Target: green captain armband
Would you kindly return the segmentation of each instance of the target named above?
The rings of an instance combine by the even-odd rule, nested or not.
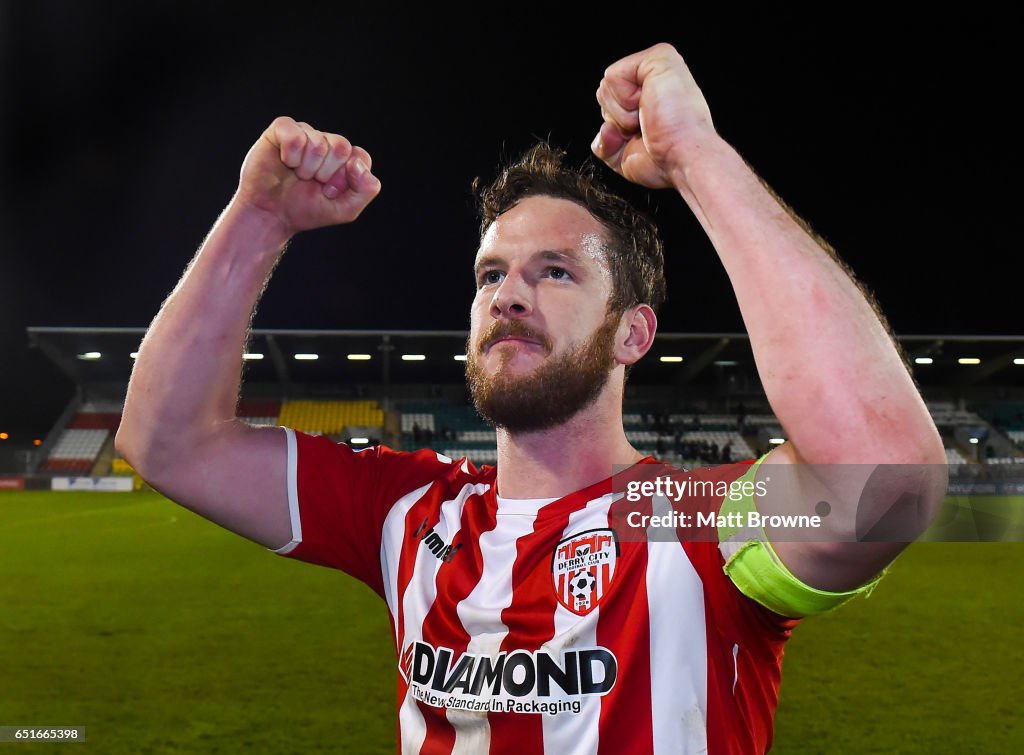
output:
[[[881,579],[885,572],[861,587],[845,592],[829,592],[812,587],[804,583],[791,573],[782,562],[769,542],[762,527],[718,527],[719,548],[726,562],[723,570],[743,594],[775,613],[785,617],[800,618],[819,614],[837,607],[860,594],[868,595]],[[755,498],[753,494],[734,501],[727,495],[721,507],[721,514],[740,513],[732,521],[748,521],[747,513],[756,511]],[[755,483],[756,471],[766,456],[762,456],[738,481]]]

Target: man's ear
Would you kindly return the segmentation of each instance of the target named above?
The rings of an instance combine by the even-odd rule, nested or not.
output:
[[[652,308],[644,303],[628,309],[622,316],[616,342],[615,358],[618,363],[632,365],[641,359],[652,347],[657,328],[657,318]]]

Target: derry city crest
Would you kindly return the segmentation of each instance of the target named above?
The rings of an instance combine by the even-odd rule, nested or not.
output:
[[[562,605],[577,615],[586,616],[596,607],[611,584],[619,551],[617,540],[614,531],[610,529],[595,529],[573,535],[563,540],[555,547],[552,563],[552,581],[557,598]]]

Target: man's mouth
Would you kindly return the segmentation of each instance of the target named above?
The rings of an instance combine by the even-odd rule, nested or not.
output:
[[[537,340],[526,338],[520,336],[508,335],[493,340],[488,343],[485,348],[485,351],[489,351],[494,346],[505,343],[521,343],[536,346],[542,346],[542,344]]]
[[[550,351],[550,345],[547,339],[542,333],[520,323],[514,322],[510,323],[495,323],[489,332],[484,334],[480,341],[479,353],[488,353],[492,347],[504,343],[516,343],[539,347],[545,351]]]

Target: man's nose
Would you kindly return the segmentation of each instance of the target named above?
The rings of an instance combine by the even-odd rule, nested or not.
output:
[[[494,290],[490,310],[491,317],[523,318],[529,316],[532,312],[532,292],[528,284],[522,277],[509,273]]]

